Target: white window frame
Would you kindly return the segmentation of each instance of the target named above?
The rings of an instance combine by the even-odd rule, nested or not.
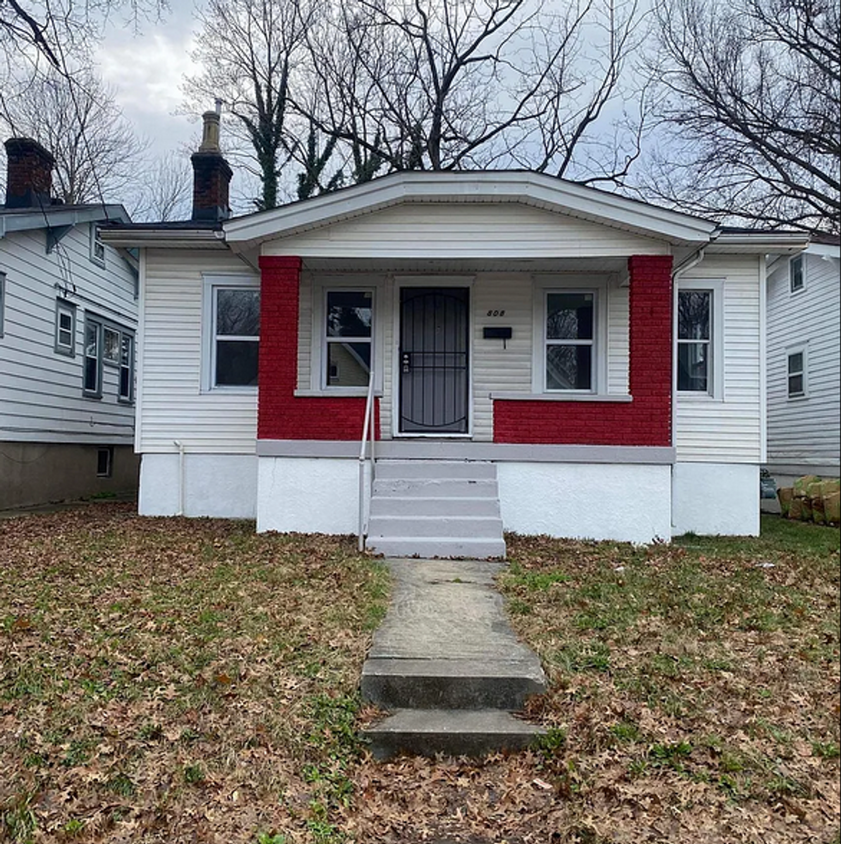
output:
[[[673,321],[673,388],[675,393],[681,400],[716,401],[724,401],[724,279],[695,279],[687,280],[681,279],[675,287]],[[707,391],[678,391],[678,304],[680,292],[707,291],[711,293],[710,314],[710,358],[708,376]]]
[[[55,353],[71,357],[75,357],[76,336],[76,305],[63,299],[56,299],[54,334],[54,349]],[[60,324],[62,314],[70,317],[70,329],[62,329]],[[65,331],[69,331],[70,337],[69,343],[61,343],[61,334]]]
[[[374,287],[362,285],[347,285],[327,285],[322,288],[321,299],[321,320],[319,328],[321,350],[318,380],[318,388],[326,392],[333,393],[337,391],[344,392],[357,390],[363,393],[367,393],[367,385],[349,386],[329,385],[327,379],[327,363],[329,359],[328,348],[331,343],[370,343],[369,357],[372,369],[375,369],[375,350],[374,337],[377,313],[376,308],[376,291]],[[335,292],[371,294],[371,332],[369,337],[328,337],[326,321],[327,317],[327,302],[329,294]]]
[[[607,305],[608,291],[607,280],[602,278],[583,277],[579,275],[561,279],[557,277],[539,278],[534,281],[533,348],[532,373],[532,393],[561,398],[605,394],[607,390],[608,344],[607,327],[608,309]],[[549,293],[580,294],[594,294],[594,325],[591,361],[591,387],[587,390],[558,390],[548,389],[546,383],[546,351],[547,346],[546,327],[548,312],[548,297]]]
[[[104,241],[102,241],[98,225],[95,221],[90,224],[90,241],[89,245],[90,251],[90,260],[94,263],[101,267],[105,267],[106,261],[105,253],[106,253]]]
[[[788,267],[789,292],[792,296],[801,293],[806,287],[806,265],[805,254],[802,252],[789,258]],[[800,268],[800,284],[795,287],[795,268],[798,263]]]
[[[785,365],[785,378],[786,398],[790,401],[800,401],[809,397],[808,362],[808,348],[807,344],[799,344],[786,348]],[[791,376],[800,374],[802,381],[802,391],[794,393],[791,392],[790,383]],[[790,369],[791,358],[799,353],[802,357],[801,371],[792,373]]]
[[[257,385],[215,385],[216,364],[216,311],[217,291],[224,289],[248,289],[260,291],[260,278],[253,275],[208,275],[203,275],[202,332],[202,392],[208,393],[213,392],[255,394],[258,389]],[[260,343],[260,334],[256,338],[247,337],[241,338]]]

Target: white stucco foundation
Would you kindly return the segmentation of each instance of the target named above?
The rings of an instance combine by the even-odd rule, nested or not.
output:
[[[181,514],[195,517],[254,518],[256,514],[257,494],[257,457],[253,455],[184,454],[183,459],[177,454],[143,454],[141,461],[139,495],[139,514],[149,516],[169,516]]]
[[[499,462],[497,466],[502,519],[505,530],[526,534],[546,534],[556,537],[627,541],[635,543],[649,543],[656,539],[667,540],[671,539],[671,467],[667,465],[630,465]]]
[[[735,535],[754,536],[759,535],[760,502],[759,497],[759,466],[743,464],[676,463],[673,468],[673,535],[691,532],[701,535]]]
[[[355,534],[358,529],[358,461],[354,459],[328,458],[260,457],[258,471],[257,532],[269,531],[338,534]]]

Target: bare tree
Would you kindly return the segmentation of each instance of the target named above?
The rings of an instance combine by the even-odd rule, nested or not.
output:
[[[55,72],[18,83],[12,91],[6,88],[0,93],[0,123],[9,135],[35,138],[54,155],[56,162],[53,177],[53,192],[56,197],[69,204],[109,201],[121,201],[135,182],[145,148],[114,102],[113,94],[92,72],[77,74],[70,78]]]
[[[129,194],[130,213],[135,221],[166,221],[190,219],[192,195],[191,193],[192,175],[188,156],[182,151],[171,151],[155,159],[140,174],[140,184],[135,186],[135,195]]]
[[[258,175],[262,186],[261,196],[254,201],[259,209],[274,208],[278,202],[278,182],[282,166],[289,158],[288,122],[290,114],[289,89],[298,64],[303,58],[304,36],[313,19],[315,3],[308,0],[209,0],[206,11],[199,13],[201,27],[195,59],[203,65],[203,73],[186,81],[185,89],[189,102],[205,105],[219,97],[236,120],[230,130],[235,133],[233,155],[242,154],[249,169]]]
[[[322,133],[348,144],[355,160],[361,155],[385,162],[387,169],[460,169],[519,166],[583,180],[621,180],[638,151],[638,135],[633,132],[617,144],[599,148],[598,137],[604,133],[605,114],[611,104],[631,94],[622,88],[624,62],[638,40],[640,17],[635,0],[585,0],[562,7],[537,0],[349,0],[307,32],[313,57],[307,98],[296,97],[296,105]],[[612,116],[622,117],[621,107]]]
[[[669,200],[692,212],[719,217],[728,213],[743,221],[837,231],[839,226],[841,88],[839,73],[839,6],[836,0],[684,0],[670,0],[656,6],[659,29],[658,61],[652,68],[661,80],[662,100],[659,106],[665,149],[657,154],[642,189],[648,196]]]

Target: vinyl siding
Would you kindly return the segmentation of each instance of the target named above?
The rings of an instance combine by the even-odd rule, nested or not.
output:
[[[297,255],[305,257],[437,259],[471,258],[624,257],[633,254],[670,254],[667,244],[587,221],[522,205],[513,206],[472,204],[456,205],[420,203],[402,205],[298,235],[293,235],[263,244],[262,253],[268,255]]]
[[[807,252],[804,256],[805,288],[797,293],[790,293],[788,260],[781,260],[768,277],[768,464],[800,467],[804,473],[812,466],[838,469],[841,428],[839,424],[839,405],[841,398],[839,383],[839,348],[841,344],[841,310],[839,306],[839,263],[837,258],[827,260]],[[787,383],[787,360],[790,350],[806,346],[808,396],[789,399]]]
[[[723,322],[721,334],[714,337],[713,354],[722,354],[723,382],[720,397],[676,395],[675,438],[678,461],[759,464],[762,458],[761,368],[760,361],[760,262],[765,257],[753,256],[721,256],[711,255],[685,275],[682,279],[722,280]]]
[[[22,442],[85,443],[108,445],[132,444],[135,406],[118,401],[119,367],[103,364],[101,399],[83,397],[83,349],[85,314],[89,313],[121,327],[135,331],[137,319],[137,303],[135,299],[135,276],[125,261],[114,249],[106,247],[105,268],[89,260],[90,227],[86,222],[72,227],[52,253],[46,253],[46,230],[10,232],[0,239],[0,272],[6,273],[4,334],[0,339],[0,440]],[[56,300],[59,296],[77,307],[73,357],[55,352]]]
[[[257,285],[260,279],[229,253],[186,250],[150,250],[146,252],[143,286],[143,341],[140,345],[141,386],[139,395],[138,450],[142,452],[172,452],[177,450],[176,440],[189,452],[238,454],[255,452],[257,391],[203,391],[203,318],[204,274],[229,274],[252,277]]]

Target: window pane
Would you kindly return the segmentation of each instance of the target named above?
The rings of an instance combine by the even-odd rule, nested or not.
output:
[[[372,293],[363,291],[330,291],[327,295],[327,316],[326,320],[328,337],[370,337],[372,321]]]
[[[254,341],[225,341],[217,341],[216,368],[216,375],[215,384],[222,386],[255,386],[257,382],[259,344]]]
[[[218,289],[217,294],[216,335],[250,336],[259,337],[260,313],[260,295],[258,290],[248,289]]]
[[[678,345],[678,391],[691,391],[708,392],[708,344],[700,343],[683,343]]]
[[[119,398],[127,400],[131,400],[133,391],[132,352],[133,339],[129,336],[123,335],[120,350],[120,375]]]
[[[328,344],[327,357],[327,385],[347,387],[356,386],[367,386],[369,382],[371,343],[339,343],[333,342]]]
[[[85,327],[85,355],[91,357],[98,357],[98,339],[99,335],[97,323],[88,322]]]
[[[594,299],[593,294],[583,293],[550,293],[547,297],[547,339],[593,339],[593,332]]]
[[[105,328],[103,332],[103,356],[105,360],[116,363],[120,360],[120,333],[110,328]]]
[[[798,395],[803,394],[804,390],[803,379],[803,374],[791,375],[788,380],[788,389],[789,395]]]
[[[547,347],[546,376],[546,389],[551,390],[564,390],[568,389],[585,390],[591,389],[591,374],[592,346],[580,346],[552,345]]]
[[[788,358],[788,370],[790,374],[797,373],[801,373],[803,370],[803,354],[801,353],[790,354]]]
[[[72,326],[72,318],[71,314],[65,311],[61,311],[59,314],[59,325],[60,329],[69,331]]]
[[[794,291],[803,287],[803,260],[802,256],[797,256],[790,261],[790,280],[791,290]]]
[[[132,337],[124,335],[122,339],[120,358],[121,366],[131,366],[132,354]]]
[[[699,340],[708,340],[710,336],[710,302],[711,296],[709,291],[681,291],[678,298],[678,339]]]

